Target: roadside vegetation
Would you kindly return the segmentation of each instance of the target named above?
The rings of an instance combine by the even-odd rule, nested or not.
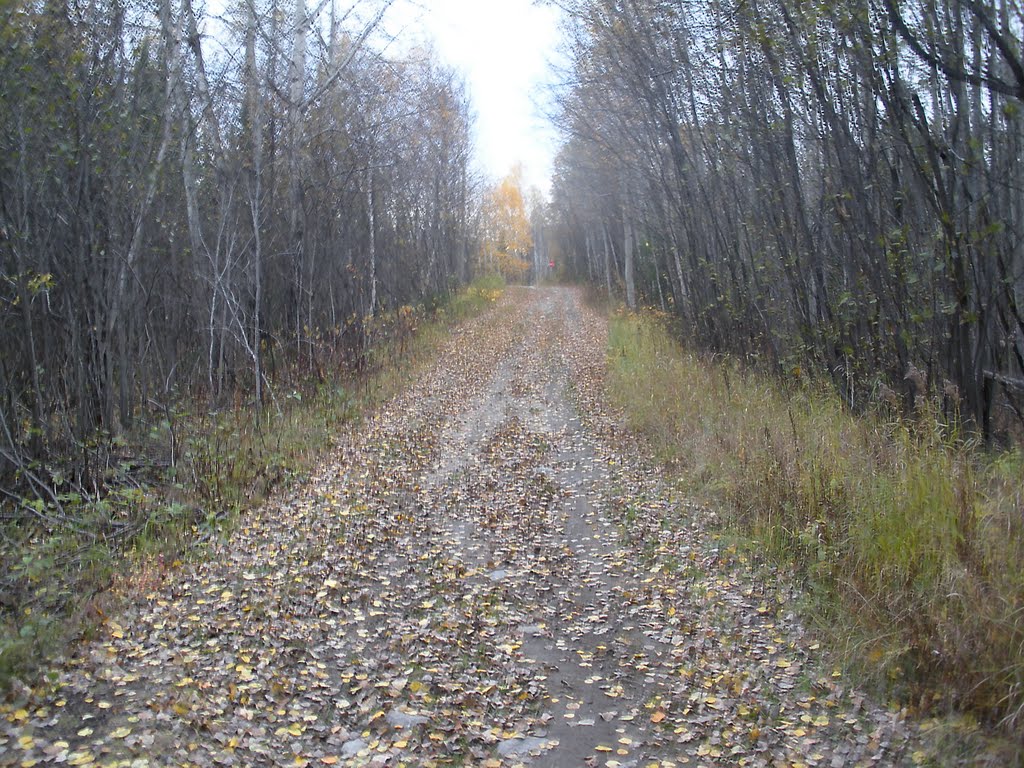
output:
[[[998,453],[983,449],[948,414],[951,405],[926,394],[929,385],[914,368],[907,375],[918,393],[912,413],[885,402],[885,390],[875,391],[877,406],[852,414],[830,383],[812,381],[795,369],[789,382],[746,370],[729,358],[691,352],[674,341],[664,315],[621,313],[613,318],[610,339],[610,389],[616,404],[624,409],[631,426],[647,436],[689,494],[713,507],[726,534],[790,568],[807,589],[805,612],[847,667],[895,704],[926,720],[954,763],[984,756],[1008,762],[1024,759],[1019,740],[1024,724],[1024,454],[1020,449]],[[989,734],[1008,737],[996,747]]]
[[[258,505],[275,490],[301,480],[332,445],[334,438],[396,392],[415,371],[431,360],[453,326],[490,306],[504,290],[501,278],[483,278],[450,296],[420,307],[404,306],[373,319],[359,363],[345,362],[312,373],[290,365],[278,375],[261,409],[254,406],[251,392],[239,392],[230,405],[212,410],[203,396],[183,397],[139,417],[137,429],[114,438],[100,434],[80,445],[69,463],[87,461],[99,468],[95,487],[76,487],[55,457],[44,466],[24,466],[17,489],[6,490],[0,509],[0,688],[36,673],[41,662],[64,649],[76,636],[88,636],[116,600],[115,584],[130,588],[187,558],[201,555],[205,541],[231,533],[241,513]]]

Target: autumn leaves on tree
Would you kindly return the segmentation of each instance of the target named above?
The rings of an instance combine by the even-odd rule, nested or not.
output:
[[[482,202],[480,212],[481,222],[479,260],[483,271],[500,273],[507,281],[518,282],[523,281],[530,269],[530,263],[527,259],[533,249],[533,233],[522,190],[522,171],[517,168],[486,193]]]

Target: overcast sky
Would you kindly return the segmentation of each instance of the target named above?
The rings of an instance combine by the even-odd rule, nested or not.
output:
[[[386,21],[389,31],[411,40],[422,34],[433,39],[435,50],[444,61],[462,72],[470,89],[472,102],[477,115],[477,154],[480,170],[496,180],[503,177],[518,163],[522,163],[525,183],[548,191],[556,144],[555,133],[543,114],[547,85],[551,80],[548,64],[556,57],[559,37],[557,8],[536,5],[530,0],[397,0]]]

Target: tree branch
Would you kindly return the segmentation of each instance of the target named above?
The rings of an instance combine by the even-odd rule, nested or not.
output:
[[[1008,42],[995,30],[996,45],[1019,80],[1016,85],[990,75],[983,75],[969,71],[928,50],[909,28],[899,11],[896,0],[885,0],[891,21],[901,37],[915,54],[923,61],[937,68],[950,79],[986,87],[992,92],[1024,101],[1024,71],[1021,67],[1021,63],[1013,58]],[[995,26],[981,11],[974,0],[965,0],[991,35]]]

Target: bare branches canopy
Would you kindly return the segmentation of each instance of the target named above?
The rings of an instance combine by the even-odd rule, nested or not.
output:
[[[581,273],[634,301],[663,305],[681,317],[701,345],[755,359],[788,375],[809,365],[827,374],[852,403],[900,390],[911,404],[918,387],[909,369],[987,433],[1022,404],[1019,391],[1004,382],[1020,382],[1024,368],[1024,166],[1022,8],[1009,0],[849,0],[842,2],[794,2],[790,0],[568,0],[570,85],[562,95],[560,122],[565,138],[554,186],[560,246]]]
[[[51,442],[86,439],[98,430],[114,435],[130,423],[141,405],[192,389],[216,398],[239,387],[260,397],[270,369],[286,355],[291,364],[313,372],[340,349],[359,349],[364,322],[375,313],[445,291],[467,275],[470,129],[469,105],[461,82],[426,51],[398,58],[379,53],[379,23],[390,0],[227,0],[216,18],[192,0],[16,0],[0,6],[0,416],[6,449],[31,454]]]

